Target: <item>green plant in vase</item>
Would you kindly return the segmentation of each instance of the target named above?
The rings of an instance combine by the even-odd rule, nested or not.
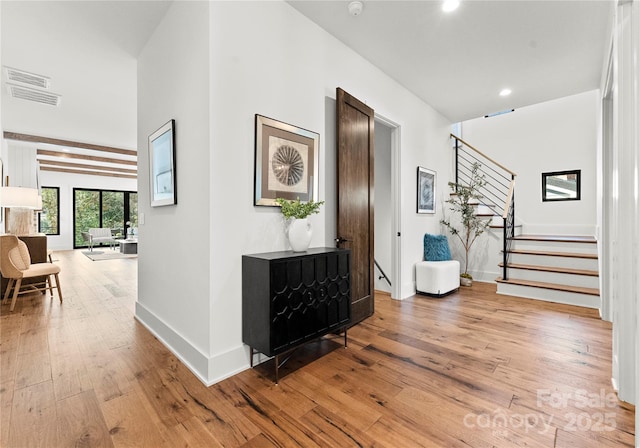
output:
[[[307,250],[310,244],[312,235],[311,224],[307,219],[308,216],[319,213],[320,206],[324,204],[324,201],[315,202],[313,199],[307,202],[301,202],[298,197],[294,200],[289,200],[282,198],[277,198],[275,202],[280,205],[283,216],[289,221],[288,225],[287,234],[289,241],[294,252],[303,252]]]
[[[455,194],[450,199],[445,202],[451,205],[450,209],[454,215],[460,216],[460,223],[453,223],[451,217],[440,221],[449,231],[453,235],[459,239],[465,251],[465,256],[464,271],[460,276],[465,279],[472,280],[472,276],[468,273],[469,255],[472,246],[480,235],[482,235],[491,223],[491,221],[477,215],[476,211],[476,207],[480,202],[482,198],[480,192],[487,183],[484,175],[480,173],[480,166],[477,162],[473,164],[468,184],[457,184],[453,182],[449,182],[449,186]]]
[[[281,211],[284,217],[288,219],[290,218],[301,219],[306,218],[312,214],[317,214],[321,205],[322,205],[326,202],[324,201],[315,202],[313,199],[307,202],[301,202],[298,197],[296,200],[289,200],[282,198],[278,198],[275,200],[281,207]]]

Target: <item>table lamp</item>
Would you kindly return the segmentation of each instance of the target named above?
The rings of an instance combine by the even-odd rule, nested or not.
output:
[[[11,213],[7,213],[6,220],[7,232],[16,235],[27,235],[32,233],[33,227],[34,212],[38,207],[38,190],[33,188],[15,187],[0,187],[0,207],[6,208]]]

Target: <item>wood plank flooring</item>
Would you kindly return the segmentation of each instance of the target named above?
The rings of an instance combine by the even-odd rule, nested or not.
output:
[[[60,266],[65,303],[38,294],[20,299],[11,314],[8,302],[0,306],[0,446],[10,448],[37,447],[283,447],[632,447],[634,443],[634,407],[617,401],[611,387],[611,325],[598,319],[594,310],[496,295],[494,285],[477,283],[441,300],[418,296],[399,302],[378,294],[375,315],[349,330],[349,348],[342,348],[340,336],[305,345],[282,369],[280,385],[273,385],[273,360],[207,388],[132,317],[136,295],[137,260],[128,259],[91,262],[77,250],[53,254]]]

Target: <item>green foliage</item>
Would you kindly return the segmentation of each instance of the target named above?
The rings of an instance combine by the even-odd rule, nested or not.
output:
[[[40,215],[40,231],[46,234],[59,234],[58,223],[58,214],[59,210],[58,197],[58,188],[42,187],[41,192],[43,204],[42,212]]]
[[[472,167],[469,183],[465,185],[449,182],[449,186],[456,194],[446,201],[451,205],[450,210],[456,215],[460,215],[460,222],[455,224],[450,219],[442,219],[441,222],[449,231],[453,235],[457,237],[461,242],[465,250],[465,267],[463,277],[472,278],[468,271],[469,253],[473,244],[479,236],[483,234],[490,224],[490,220],[477,216],[476,211],[476,204],[480,203],[482,198],[480,192],[487,183],[484,175],[479,172],[480,165],[476,162]]]
[[[276,201],[281,207],[281,211],[285,218],[290,219],[288,218],[304,219],[310,215],[319,213],[319,207],[324,204],[324,201],[314,202],[313,199],[305,203],[301,202],[298,197],[296,200],[289,200],[282,198],[277,198]]]
[[[80,232],[87,232],[89,228],[100,227],[99,195],[100,191],[82,190],[76,190],[75,195],[75,246],[83,246],[87,244],[83,239]]]
[[[87,232],[89,228],[103,227],[110,228],[118,236],[125,236],[124,228],[125,222],[124,209],[125,193],[121,191],[78,190],[75,191],[75,233],[74,238],[76,247],[81,246],[86,246],[87,243],[82,239],[82,232]],[[137,227],[137,193],[129,193],[130,220]],[[100,195],[102,192],[102,208],[100,208]]]

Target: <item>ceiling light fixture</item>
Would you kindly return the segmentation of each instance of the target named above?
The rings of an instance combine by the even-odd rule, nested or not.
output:
[[[353,16],[358,16],[362,13],[363,9],[363,4],[361,1],[355,0],[357,1],[353,1],[348,4],[348,9],[349,13]]]
[[[512,93],[511,89],[507,88],[505,88],[500,91],[499,95],[505,97],[503,96],[508,96]]]
[[[458,8],[460,4],[460,0],[445,0],[443,4],[442,9],[444,12],[449,12],[453,11]]]

